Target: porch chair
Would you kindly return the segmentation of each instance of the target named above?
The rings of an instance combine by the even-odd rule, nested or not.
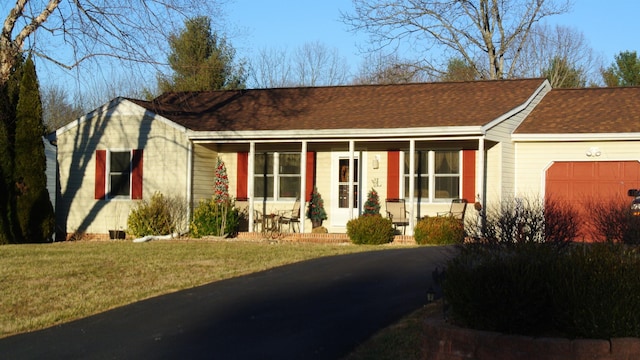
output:
[[[261,211],[257,210],[254,209],[253,227],[252,231],[257,232],[263,232],[264,230],[264,223],[266,219],[263,217],[263,213]]]
[[[406,210],[405,203],[405,199],[386,199],[386,209],[387,217],[391,220],[393,225],[396,230],[399,226],[402,227],[402,233],[404,236],[406,228],[409,224],[408,212]]]
[[[299,233],[300,229],[300,211],[301,205],[299,199],[296,200],[291,211],[287,211],[282,214],[279,221],[281,225],[289,225],[290,232],[295,232],[295,226],[297,223]]]
[[[239,231],[249,231],[248,221],[249,215],[249,203],[248,198],[237,198],[235,201],[235,207],[238,211],[239,215]]]
[[[437,216],[442,217],[452,217],[456,219],[463,220],[465,215],[467,204],[466,199],[453,199],[450,206],[450,210],[446,212],[441,212],[437,213]]]

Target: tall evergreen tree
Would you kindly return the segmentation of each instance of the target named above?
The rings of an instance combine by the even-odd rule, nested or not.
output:
[[[158,87],[162,92],[169,91],[197,91],[244,88],[246,75],[243,64],[234,64],[235,50],[232,46],[228,44],[225,38],[217,33],[212,31],[210,17],[201,16],[190,19],[185,22],[185,27],[180,33],[171,35],[169,42],[171,52],[168,58],[169,64],[174,73],[172,77],[158,76]]]
[[[42,137],[45,132],[42,115],[42,106],[35,66],[30,56],[25,63],[20,85],[19,97],[16,110],[15,161],[14,180],[16,185],[17,205],[17,213],[23,240],[27,242],[44,242],[51,238],[55,224],[52,207],[46,185],[46,161]]]
[[[15,243],[21,241],[21,233],[17,219],[14,174],[14,166],[16,118],[16,106],[18,101],[19,89],[19,82],[22,72],[23,58],[19,56],[21,58],[14,62],[15,66],[11,67],[9,80],[0,86],[0,244]]]
[[[609,68],[601,71],[603,79],[606,85],[611,87],[620,86],[636,86],[640,85],[640,59],[635,51],[624,51],[615,56],[615,60]]]

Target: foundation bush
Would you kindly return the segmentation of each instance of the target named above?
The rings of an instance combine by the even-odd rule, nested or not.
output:
[[[453,217],[425,217],[418,222],[414,229],[414,237],[417,244],[434,244],[438,245],[457,244],[463,243],[464,239],[464,226],[462,221]]]
[[[394,237],[395,232],[391,220],[378,216],[362,216],[347,222],[347,233],[349,237],[354,244],[371,244],[375,245],[380,244],[384,244],[392,242]]]

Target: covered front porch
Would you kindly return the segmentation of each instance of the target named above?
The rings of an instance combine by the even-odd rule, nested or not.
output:
[[[487,155],[496,144],[477,134],[462,134],[457,136],[349,138],[316,138],[302,139],[294,137],[283,138],[221,139],[192,139],[191,203],[193,207],[201,200],[213,196],[214,169],[218,156],[225,164],[229,178],[229,194],[238,199],[247,199],[248,233],[262,233],[263,228],[257,218],[265,214],[277,214],[292,209],[296,200],[300,200],[300,208],[299,237],[311,232],[312,224],[305,216],[311,192],[315,186],[322,197],[328,218],[322,225],[332,234],[346,234],[346,223],[360,215],[369,191],[374,190],[379,194],[382,216],[386,216],[385,199],[401,199],[405,200],[408,222],[405,234],[410,237],[419,218],[448,210],[452,200],[461,198],[470,203],[486,201]]]

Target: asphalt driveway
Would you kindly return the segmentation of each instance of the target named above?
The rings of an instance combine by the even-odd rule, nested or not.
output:
[[[35,332],[0,339],[0,357],[4,359],[339,359],[378,330],[391,324],[426,303],[426,291],[432,283],[431,271],[437,266],[441,267],[456,251],[450,247],[420,247],[369,252],[323,258],[285,266],[233,279],[218,282],[146,300],[73,322]]]

